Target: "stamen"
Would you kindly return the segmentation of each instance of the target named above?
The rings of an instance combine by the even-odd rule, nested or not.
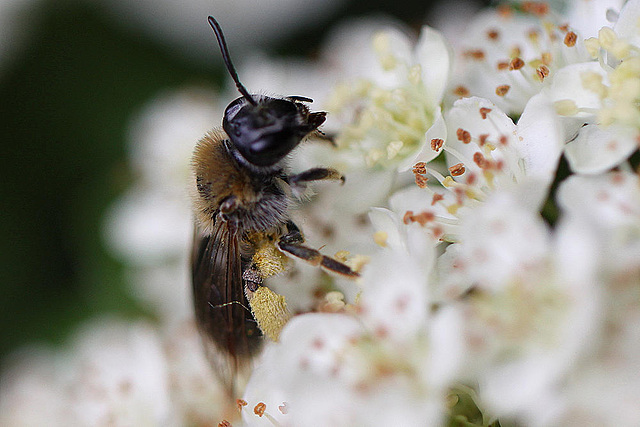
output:
[[[515,57],[510,61],[509,66],[509,70],[519,70],[525,66],[525,62],[519,57]]]
[[[463,97],[468,97],[470,94],[470,90],[465,87],[460,85],[455,88],[454,88],[453,92],[456,96]]]
[[[281,406],[280,404],[278,407],[278,410],[284,415],[286,415],[288,412],[288,407],[286,402],[283,402]]]
[[[499,71],[503,71],[508,69],[509,67],[509,61],[501,61],[497,63],[497,68]]]
[[[465,144],[469,144],[471,141],[471,134],[467,131],[461,128],[458,128],[456,132],[457,139],[461,141]]]
[[[522,7],[523,11],[527,12],[540,17],[547,15],[549,12],[549,7],[548,3],[531,1],[527,1],[522,3]]]
[[[479,49],[474,50],[470,49],[463,52],[463,56],[474,60],[481,61],[485,59],[485,52]]]
[[[412,172],[415,174],[425,174],[426,172],[426,162],[417,162],[413,167]]]
[[[466,170],[464,164],[462,163],[458,163],[448,168],[452,176],[459,176],[464,174]]]
[[[577,41],[577,34],[571,31],[566,34],[566,35],[564,39],[564,44],[569,47],[574,47]]]
[[[483,120],[487,118],[488,113],[492,111],[492,109],[484,107],[481,107],[479,111],[481,116]]]
[[[266,404],[262,402],[259,402],[254,408],[254,413],[260,417],[261,417],[264,415],[266,408]]]
[[[509,92],[510,88],[510,86],[508,85],[501,85],[496,88],[496,95],[503,97]]]
[[[442,147],[444,143],[444,140],[439,138],[435,138],[430,141],[430,143],[431,149],[434,151],[439,151]]]
[[[542,81],[549,75],[550,71],[548,67],[544,65],[542,65],[536,69],[536,74],[540,81]]]
[[[487,32],[487,36],[489,39],[494,41],[498,39],[499,38],[499,34],[498,30],[494,29],[489,29]]]
[[[416,174],[415,177],[415,181],[416,185],[420,188],[426,188],[427,186],[428,178],[423,175]]]

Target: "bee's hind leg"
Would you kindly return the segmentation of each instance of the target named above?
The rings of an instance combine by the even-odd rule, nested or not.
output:
[[[278,248],[282,251],[290,255],[294,256],[303,260],[314,266],[319,266],[330,272],[351,278],[355,278],[360,277],[358,273],[345,264],[339,261],[321,254],[318,250],[303,245],[304,239],[298,227],[293,222],[289,221],[287,225],[288,232],[281,237],[277,244]]]

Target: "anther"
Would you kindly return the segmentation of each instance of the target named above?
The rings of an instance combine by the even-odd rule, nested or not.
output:
[[[261,417],[264,415],[266,408],[266,404],[262,402],[259,402],[254,408],[254,413],[260,417]]]
[[[479,144],[481,147],[485,145],[489,136],[491,136],[488,134],[480,134],[478,138],[479,138]]]
[[[467,144],[471,142],[471,134],[467,131],[461,128],[458,128],[456,132],[457,139],[461,141],[465,144]]]
[[[442,147],[444,143],[444,140],[439,138],[435,138],[430,141],[430,143],[431,149],[434,151],[439,151]]]
[[[510,88],[510,86],[508,85],[501,85],[496,88],[496,95],[503,97],[509,92]]]
[[[459,176],[465,173],[465,168],[462,162],[457,164],[452,166],[448,168],[452,176]]]
[[[564,44],[569,47],[574,47],[577,41],[577,34],[571,31],[565,35],[564,42]]]
[[[241,399],[236,399],[236,405],[239,411],[240,409],[240,412],[243,408],[244,407],[248,405],[248,404],[245,400]]]
[[[497,63],[497,68],[499,71],[503,71],[509,69],[509,62],[507,61],[501,61]]]
[[[426,188],[427,186],[428,178],[423,175],[417,174],[415,176],[415,181],[416,185],[420,188]]]
[[[470,90],[465,87],[461,85],[459,86],[455,87],[453,91],[454,95],[461,97],[468,97],[470,94]]]
[[[491,40],[497,40],[499,37],[499,32],[495,29],[491,29],[487,31],[487,37]]]
[[[509,70],[518,70],[524,67],[525,66],[525,62],[519,57],[515,57],[510,61],[509,66]]]
[[[426,163],[424,162],[418,162],[413,166],[412,171],[415,174],[425,174],[426,172]]]
[[[479,111],[481,116],[483,120],[487,118],[488,112],[489,114],[492,110],[492,109],[484,107],[481,107]]]
[[[433,206],[438,202],[442,200],[444,200],[444,195],[438,193],[434,193],[433,197],[432,198],[431,205]]]
[[[550,71],[548,67],[544,65],[542,65],[536,69],[536,74],[541,81],[549,75]]]
[[[484,60],[485,56],[485,54],[483,50],[478,49],[476,50],[467,50],[463,52],[464,56],[474,60],[478,60],[479,61]]]

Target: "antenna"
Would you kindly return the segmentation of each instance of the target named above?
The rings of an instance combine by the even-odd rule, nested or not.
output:
[[[248,102],[255,106],[257,103],[255,100],[239,80],[237,73],[232,63],[227,46],[222,30],[219,24],[213,16],[209,16],[208,21],[212,28],[216,36],[223,58],[225,64],[239,91]]]

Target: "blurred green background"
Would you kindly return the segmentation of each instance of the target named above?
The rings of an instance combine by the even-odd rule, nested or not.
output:
[[[0,95],[3,143],[1,191],[4,209],[0,218],[0,254],[2,277],[0,281],[0,358],[21,345],[31,341],[59,342],[81,321],[100,313],[115,312],[125,316],[138,316],[143,313],[125,287],[123,266],[104,249],[101,230],[104,211],[133,179],[128,166],[125,145],[127,128],[134,113],[161,90],[195,82],[220,86],[224,78],[214,37],[210,35],[211,57],[199,62],[186,59],[144,33],[119,23],[117,14],[105,14],[99,2],[65,1],[38,2],[34,0],[22,10],[24,42],[4,57],[0,74]],[[270,46],[270,53],[304,56],[312,55],[333,23],[354,15],[388,14],[417,29],[424,22],[429,6],[429,1],[393,2],[371,0],[339,2],[330,13]],[[205,16],[193,25],[207,26]],[[230,25],[219,15],[224,27]]]

